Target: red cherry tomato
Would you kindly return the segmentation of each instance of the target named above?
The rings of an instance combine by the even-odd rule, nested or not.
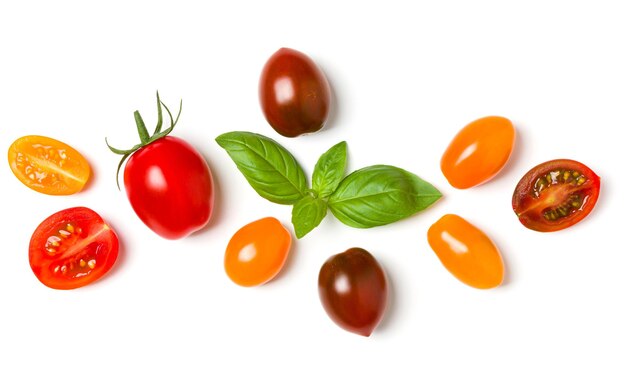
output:
[[[249,287],[263,284],[274,278],[283,267],[287,258],[291,244],[291,235],[278,220],[272,217],[267,217],[248,224],[236,232],[227,245],[224,261],[225,270],[230,279],[238,285]]]
[[[173,119],[169,110],[161,101],[157,92],[158,120],[154,133],[150,136],[138,111],[135,112],[135,118],[141,143],[128,150],[122,150],[112,147],[107,143],[112,152],[123,156],[118,169],[126,159],[130,156],[124,170],[124,183],[128,199],[135,212],[142,221],[157,234],[168,239],[176,239],[184,237],[204,227],[208,222],[212,213],[214,196],[212,175],[208,165],[203,157],[188,143],[179,138],[168,136],[178,121]],[[171,127],[162,131],[162,108],[165,108],[170,117]]]
[[[100,278],[109,271],[117,259],[119,246],[117,235],[103,220],[97,213],[90,209],[83,207],[76,207],[57,212],[46,219],[37,227],[32,236],[29,247],[29,257],[30,265],[36,277],[46,286],[56,289],[74,289],[91,283]]]
[[[502,283],[504,276],[504,265],[500,252],[487,235],[473,225],[457,215],[449,214],[444,216],[430,227],[428,231],[428,241],[431,247],[447,270],[463,283],[478,289],[487,289],[496,287]]]
[[[588,167],[577,161],[565,159],[560,159],[545,162],[533,168],[522,177],[515,189],[512,201],[513,209],[522,224],[530,229],[542,232],[548,232],[560,230],[571,226],[579,222],[589,214],[596,204],[600,190],[600,178]]]
[[[286,48],[282,48],[270,57],[264,67],[260,78],[259,93],[262,110],[269,124],[280,134],[287,137],[294,137],[307,133],[316,132],[323,127],[328,118],[331,102],[331,96],[329,84],[323,73],[309,57],[298,51]]]
[[[365,336],[369,336],[383,317],[387,302],[387,285],[385,273],[374,257],[364,249],[358,248],[352,248],[344,252],[333,256],[326,261],[320,271],[318,281],[319,296],[322,304],[329,317],[338,325],[348,331]]]
[[[514,145],[515,135],[515,130],[511,121],[503,117],[492,116],[479,119],[465,126],[453,139],[444,153],[440,163],[442,172],[452,186],[461,189],[471,188],[487,181],[493,177],[504,167],[510,156]]]
[[[156,233],[167,239],[178,239],[204,227],[209,220],[213,205],[213,184],[211,172],[204,158],[189,144],[183,140],[172,136],[166,136],[140,149],[131,156],[126,165],[124,172],[124,183],[127,195],[132,207],[141,220]]]

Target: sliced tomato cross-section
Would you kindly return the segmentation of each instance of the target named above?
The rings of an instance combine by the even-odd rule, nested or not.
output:
[[[83,207],[74,207],[57,212],[46,219],[37,227],[32,236],[29,247],[29,259],[31,268],[38,279],[46,286],[56,289],[74,289],[88,284],[98,279],[108,272],[114,264],[118,256],[119,244],[118,237],[108,224],[93,210]]]
[[[91,171],[87,161],[77,150],[62,142],[48,137],[31,135],[19,138],[9,147],[8,160],[12,171],[17,178],[28,187],[38,192],[50,195],[69,195],[80,191],[88,181]]]
[[[589,214],[596,204],[600,190],[600,177],[593,172],[589,167],[577,161],[565,159],[558,159],[545,162],[536,166],[523,176],[514,191],[512,202],[513,209],[522,224],[530,229],[542,232],[548,232],[560,230],[571,226],[579,222]]]

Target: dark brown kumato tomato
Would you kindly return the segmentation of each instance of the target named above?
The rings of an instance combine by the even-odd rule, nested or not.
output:
[[[287,137],[295,137],[307,133],[315,132],[321,129],[328,119],[331,103],[331,94],[329,84],[325,76],[316,64],[306,55],[293,49],[281,48],[268,59],[262,71],[259,87],[259,94],[262,111],[270,125],[280,134]]]
[[[352,248],[344,252],[333,256],[326,261],[320,270],[318,282],[319,294],[322,305],[329,316],[336,324],[348,331],[364,336],[369,336],[383,317],[387,302],[387,285],[385,273],[374,257],[364,249],[358,248]]]
[[[542,232],[548,232],[560,230],[571,226],[579,222],[589,214],[596,204],[600,190],[600,177],[587,166],[577,161],[566,159],[559,159],[542,163],[533,168],[522,177],[514,191],[512,202],[513,209],[522,224],[530,229]]]

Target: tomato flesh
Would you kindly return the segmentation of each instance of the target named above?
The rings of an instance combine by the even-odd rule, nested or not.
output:
[[[28,187],[38,192],[50,195],[69,195],[80,191],[88,181],[91,171],[88,162],[80,153],[70,146],[60,141],[44,136],[29,135],[18,139],[9,147],[8,158],[11,169],[15,176]]]
[[[56,289],[72,289],[84,286],[93,282],[100,278],[108,272],[114,264],[117,258],[119,249],[119,242],[117,236],[108,224],[93,210],[83,207],[76,207],[57,212],[46,219],[37,227],[32,236],[29,247],[29,260],[31,268],[38,279],[46,286]]]
[[[504,276],[504,264],[500,252],[490,238],[479,229],[461,217],[453,214],[449,214],[444,216],[430,227],[427,235],[429,244],[445,268],[455,277],[462,282],[472,287],[480,289],[487,289],[496,287],[502,283]]]
[[[318,288],[320,299],[323,307],[330,318],[340,327],[350,332],[365,336],[369,336],[380,322],[384,314],[387,304],[388,291],[386,277],[384,271],[376,259],[366,250],[359,248],[352,248],[344,252],[333,256],[324,263],[319,273]]]
[[[280,134],[287,137],[295,137],[307,133],[315,132],[321,129],[328,119],[331,102],[331,95],[329,83],[323,73],[309,57],[298,51],[286,48],[282,48],[272,55],[265,64],[260,78],[259,93],[262,110],[269,124]]]
[[[291,244],[291,235],[279,221],[271,216],[247,224],[235,233],[229,242],[225,251],[224,264],[225,270],[229,278],[238,285],[248,287],[264,284],[274,278],[284,266],[288,256]]]
[[[491,116],[479,119],[467,125],[456,135],[447,148],[442,157],[440,165],[442,172],[450,184],[455,188],[464,189],[470,188],[486,182],[495,176],[504,166],[510,157],[515,142],[515,130],[511,121],[503,117]]]
[[[542,232],[548,232],[557,231],[571,226],[579,222],[589,214],[596,204],[600,189],[600,178],[588,167],[577,161],[565,159],[559,159],[542,163],[532,169],[522,177],[515,189],[512,201],[513,209],[522,224],[530,229]]]
[[[171,136],[166,136],[141,148],[130,156],[124,171],[124,183],[127,196],[136,214],[148,227],[161,236],[168,239],[176,239],[184,237],[204,227],[208,222],[212,213],[214,196],[212,174],[206,161],[190,144],[179,138]]]

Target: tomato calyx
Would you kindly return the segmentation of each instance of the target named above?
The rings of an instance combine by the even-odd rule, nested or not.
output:
[[[131,148],[125,150],[112,147],[108,142],[108,140],[105,136],[105,141],[109,149],[114,153],[122,156],[117,168],[116,175],[117,188],[121,190],[119,182],[119,174],[124,162],[135,152],[140,149],[166,136],[171,133],[178,121],[182,110],[182,99],[180,102],[179,110],[175,120],[174,119],[170,110],[160,99],[159,94],[157,90],[157,108],[158,116],[156,128],[152,135],[150,135],[142,118],[138,110],[134,111],[134,116],[137,127],[140,143],[135,145]],[[170,125],[167,129],[163,130],[163,112],[162,107],[166,110],[170,119]]]

